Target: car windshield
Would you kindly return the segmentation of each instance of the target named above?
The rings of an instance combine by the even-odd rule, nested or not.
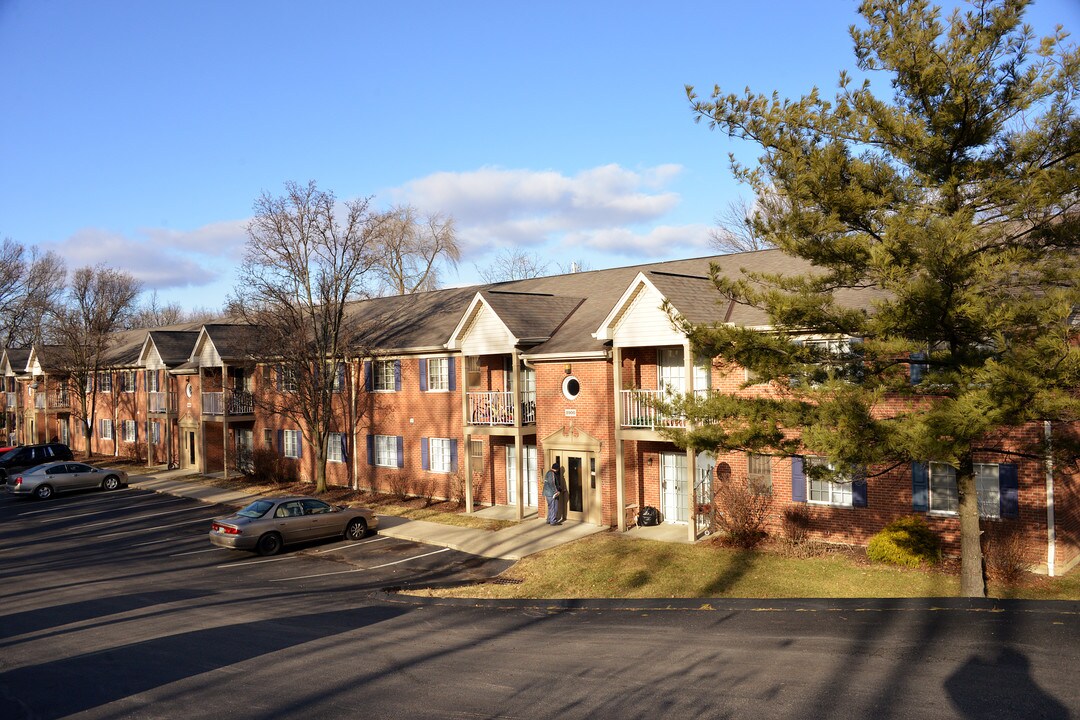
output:
[[[273,505],[273,503],[265,500],[259,500],[254,502],[237,512],[237,514],[244,517],[255,518],[262,517]]]

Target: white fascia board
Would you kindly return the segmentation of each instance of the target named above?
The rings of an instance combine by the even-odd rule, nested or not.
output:
[[[613,339],[615,321],[638,292],[639,286],[644,285],[655,290],[654,286],[644,273],[639,272],[606,316],[599,327],[592,335],[596,340],[608,341]]]
[[[520,356],[530,362],[534,362],[538,361],[542,362],[576,360],[604,360],[609,359],[610,355],[607,351],[584,351],[580,352],[549,353],[537,354],[523,354]]]
[[[213,344],[205,325],[200,328],[199,335],[194,345],[192,352],[189,356],[187,362],[195,362],[199,359],[204,342],[209,342]]]

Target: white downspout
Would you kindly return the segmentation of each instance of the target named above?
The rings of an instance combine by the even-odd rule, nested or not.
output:
[[[1050,421],[1044,421],[1044,431],[1046,446],[1046,501],[1047,523],[1047,568],[1049,577],[1055,577],[1056,551],[1056,536],[1054,498],[1054,468],[1052,454],[1052,426]]]

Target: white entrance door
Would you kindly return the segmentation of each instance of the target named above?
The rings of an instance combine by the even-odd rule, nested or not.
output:
[[[523,483],[524,491],[523,504],[527,507],[537,507],[537,449],[535,445],[524,445],[522,449],[523,459]],[[507,496],[509,505],[517,505],[516,482],[516,455],[514,446],[507,446],[506,453]]]
[[[664,523],[688,523],[687,508],[687,461],[685,453],[660,453],[661,489],[661,509]]]

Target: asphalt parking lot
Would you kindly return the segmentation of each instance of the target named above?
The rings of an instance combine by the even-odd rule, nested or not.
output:
[[[60,496],[45,502],[0,495],[0,574],[9,611],[25,600],[40,605],[33,593],[91,582],[100,592],[107,585],[199,588],[209,591],[243,588],[251,590],[298,586],[370,593],[387,587],[407,587],[474,579],[496,575],[509,565],[509,561],[487,559],[450,549],[375,534],[356,542],[332,541],[286,547],[280,555],[266,558],[211,546],[206,536],[212,519],[230,513],[232,508],[127,487],[111,493],[89,492]]]

